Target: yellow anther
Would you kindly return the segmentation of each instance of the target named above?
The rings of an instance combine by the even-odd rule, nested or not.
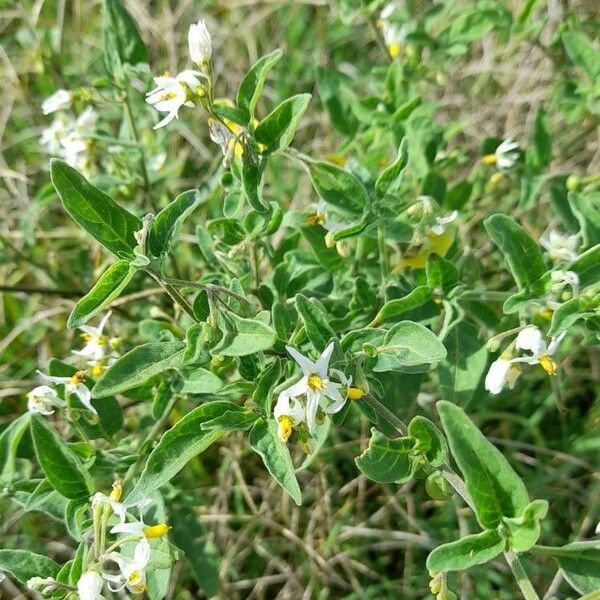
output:
[[[170,528],[167,524],[162,523],[156,525],[145,527],[143,530],[144,536],[147,538],[156,538],[161,537],[167,534]]]
[[[116,479],[112,485],[112,490],[109,496],[112,501],[118,502],[120,499],[122,495],[122,488],[121,481]]]
[[[497,171],[491,175],[490,178],[490,184],[494,187],[498,185],[502,180],[504,178],[504,174],[500,171]]]
[[[365,393],[362,389],[354,387],[349,387],[347,391],[347,398],[351,400],[358,400],[362,398],[365,394]]]
[[[538,361],[544,370],[548,375],[556,375],[557,371],[557,365],[555,361],[548,355],[543,355],[539,357]]]
[[[326,381],[317,374],[313,373],[314,374],[309,375],[307,381],[308,387],[313,391],[320,391],[325,389],[327,385]]]
[[[160,98],[163,101],[170,100],[176,98],[177,96],[176,92],[172,91],[168,91],[164,93],[163,93]]]
[[[307,217],[307,224],[311,226],[320,225],[324,224],[326,220],[326,216],[321,213],[317,212]]]
[[[481,162],[486,165],[495,165],[497,162],[497,158],[495,154],[488,154],[486,155],[485,155],[481,158]]]
[[[74,385],[78,385],[82,383],[85,379],[85,372],[83,371],[77,371],[70,379],[70,384]]]
[[[293,425],[293,419],[289,416],[283,415],[278,418],[278,438],[283,442],[287,442],[292,433]]]
[[[146,584],[142,572],[135,570],[129,574],[128,581],[129,585],[133,587],[136,593],[143,593],[146,589]]]
[[[391,58],[395,58],[399,56],[401,52],[402,48],[401,44],[397,42],[388,45],[388,51]]]

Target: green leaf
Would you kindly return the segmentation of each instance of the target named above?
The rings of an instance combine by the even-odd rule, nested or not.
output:
[[[93,482],[77,455],[70,449],[59,434],[39,415],[32,415],[31,422],[31,429],[35,450],[39,463],[48,479],[54,488],[65,497],[71,499],[87,499],[93,491]]]
[[[586,298],[573,298],[558,307],[552,314],[551,328],[547,331],[549,336],[555,336],[562,332],[567,330],[577,321],[582,318],[590,317],[594,315],[593,311],[586,312]]]
[[[258,417],[254,412],[244,407],[235,405],[235,409],[232,407],[225,411],[220,415],[201,424],[201,430],[209,430],[236,431],[247,430],[255,423]]]
[[[318,65],[315,70],[316,81],[320,98],[322,103],[328,112],[332,124],[339,132],[345,135],[351,136],[357,131],[359,123],[352,111],[352,102],[357,100],[353,91],[354,85],[354,81],[347,75],[333,69]]]
[[[255,130],[255,139],[257,143],[265,145],[265,149],[260,152],[263,154],[269,154],[286,148],[292,141],[300,121],[309,104],[311,98],[311,94],[298,94],[285,100],[260,122]]]
[[[337,337],[329,323],[330,319],[319,306],[317,303],[312,301],[302,294],[298,294],[295,298],[296,308],[304,324],[304,328],[307,336],[315,349],[319,352],[323,351],[332,337]]]
[[[408,142],[407,138],[403,138],[398,149],[398,155],[395,161],[380,174],[376,181],[375,186],[377,195],[382,198],[387,194],[393,194],[397,192],[401,185],[404,171],[408,163],[409,156],[408,153]]]
[[[580,288],[583,288],[596,283],[600,280],[600,244],[597,244],[579,256],[574,262],[569,265],[568,270],[575,272],[578,275]]]
[[[242,189],[245,197],[249,205],[258,213],[265,213],[270,210],[270,206],[263,198],[262,192],[263,184],[263,174],[265,163],[265,159],[260,161],[251,157],[251,153],[249,148],[245,148],[242,158]]]
[[[457,541],[441,545],[436,548],[429,554],[426,564],[429,571],[437,572],[448,571],[462,571],[474,566],[488,562],[504,551],[505,541],[495,529],[476,534],[468,535]]]
[[[553,557],[557,562],[567,582],[580,594],[587,594],[600,590],[600,544],[597,540],[587,542],[576,542],[560,547],[536,547],[536,551]]]
[[[214,401],[202,405],[193,410],[186,415],[163,435],[150,454],[137,484],[127,497],[126,502],[131,503],[139,500],[147,496],[169,481],[195,456],[199,454],[224,435],[224,431],[216,429],[206,431],[202,430],[202,424],[218,417],[228,410],[235,410],[238,406],[229,401]]]
[[[28,412],[13,420],[0,434],[0,483],[11,483],[14,475],[17,449],[30,423],[30,416]]]
[[[471,400],[487,367],[488,357],[486,342],[479,337],[478,329],[471,324],[461,321],[450,329],[445,339],[445,345],[448,353],[446,359],[438,365],[438,370],[441,395],[443,399],[465,407]]]
[[[191,369],[184,369],[181,373],[184,379],[184,383],[180,393],[187,394],[212,394],[220,390],[223,386],[223,380],[214,373],[206,369],[200,368],[195,368]]]
[[[530,501],[524,483],[498,449],[489,442],[461,408],[446,401],[438,401],[437,408],[453,456],[464,477],[466,487],[472,498],[478,520],[483,527],[490,529],[497,527],[501,522],[503,517],[520,517]]]
[[[186,346],[184,342],[174,341],[176,342],[152,342],[138,346],[122,356],[112,365],[108,369],[96,383],[92,391],[92,397],[99,398],[114,395],[146,383],[150,378],[171,368],[180,366]]]
[[[185,553],[185,557],[188,561],[197,584],[211,597],[217,594],[219,587],[219,565],[220,561],[216,550],[206,530],[193,509],[186,506],[177,506],[170,514],[169,522],[172,526],[169,536],[178,547]]]
[[[219,327],[223,333],[221,340],[211,349],[212,355],[233,356],[245,356],[269,349],[275,344],[277,337],[275,331],[269,326],[256,319],[243,318],[229,312],[220,312],[218,316]]]
[[[285,491],[289,494],[299,507],[302,501],[300,488],[296,478],[293,464],[286,444],[277,437],[277,425],[274,419],[259,419],[250,430],[249,442],[253,450],[260,455],[268,471]]]
[[[75,305],[69,317],[67,324],[68,328],[74,328],[79,327],[84,324],[92,317],[99,313],[113,300],[117,298],[131,280],[136,270],[125,260],[119,260],[107,269],[100,277],[92,289],[82,298]]]
[[[60,567],[55,561],[45,556],[27,550],[15,549],[0,549],[0,572],[6,572],[24,585],[31,577],[51,577],[55,578],[59,571]]]
[[[540,109],[537,113],[535,118],[531,143],[527,151],[527,163],[535,170],[539,172],[543,170],[550,165],[552,158],[552,141],[549,129],[550,127],[548,118],[544,110]]]
[[[415,451],[415,440],[407,437],[392,439],[386,437],[374,428],[372,428],[368,448],[354,460],[359,469],[368,477],[374,481],[382,483],[389,483],[393,482],[404,483],[413,477],[418,465],[418,455]]]
[[[151,225],[148,234],[148,245],[151,253],[156,257],[164,255],[168,252],[177,235],[179,228],[183,222],[191,213],[206,198],[201,195],[200,190],[192,189],[182,193],[168,205],[160,211]]]
[[[427,283],[430,289],[435,292],[441,292],[445,297],[457,285],[459,276],[457,268],[450,262],[441,257],[436,254],[431,254],[427,257],[426,266],[426,271]]]
[[[413,418],[408,426],[408,435],[416,441],[415,450],[425,455],[432,467],[438,467],[448,461],[448,446],[445,438],[442,433],[429,419],[418,415]]]
[[[283,56],[281,50],[277,49],[259,59],[248,72],[240,84],[236,99],[238,107],[245,112],[246,119],[246,123],[250,123],[253,116],[256,105],[263,89],[267,74],[280,59]]]
[[[252,395],[252,399],[256,405],[260,407],[265,415],[270,416],[272,410],[273,394],[273,390],[281,377],[282,373],[282,363],[280,359],[276,359],[271,363],[262,371],[257,380],[255,389]]]
[[[545,274],[546,270],[538,245],[512,218],[501,214],[494,214],[486,219],[484,224],[488,234],[504,255],[514,278],[519,288],[527,288],[531,291],[539,289],[539,279]]]
[[[354,214],[361,214],[369,203],[369,197],[362,183],[351,173],[332,164],[322,161],[308,162],[311,181],[319,196],[326,202],[344,211]]]
[[[375,326],[389,320],[392,320],[404,313],[414,309],[424,304],[432,298],[431,288],[427,285],[423,285],[415,288],[405,296],[387,301],[377,314],[369,326]]]
[[[408,372],[423,372],[431,369],[433,365],[446,357],[446,348],[435,334],[421,324],[410,321],[403,321],[392,326],[386,334],[382,344],[376,348],[377,354],[377,362],[373,370],[378,372],[398,370]]]
[[[148,51],[138,32],[135,22],[119,0],[103,0],[103,25],[104,59],[107,71],[114,77],[120,73],[123,64],[135,65],[139,63],[148,63]]]
[[[524,510],[522,516],[511,518],[504,518],[503,521],[510,534],[509,544],[512,549],[518,552],[525,552],[531,549],[536,543],[540,535],[540,521],[546,517],[548,510],[548,502],[545,500],[533,500]]]
[[[570,205],[580,225],[583,239],[583,248],[587,249],[600,244],[600,193],[581,194],[570,192],[568,196]]]
[[[574,64],[584,70],[593,84],[600,78],[600,52],[582,32],[562,32],[562,41],[569,57]]]
[[[141,220],[120,206],[108,195],[88,182],[81,174],[64,162],[58,159],[51,159],[50,168],[52,182],[62,202],[65,209],[74,220],[95,239],[119,258],[130,259],[134,258],[133,251],[137,244],[134,233],[142,228]]]

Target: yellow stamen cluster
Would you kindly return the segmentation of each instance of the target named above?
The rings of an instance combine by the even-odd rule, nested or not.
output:
[[[112,485],[112,490],[109,496],[112,501],[118,502],[120,499],[122,495],[122,488],[121,481],[116,479]]]
[[[314,374],[309,375],[307,381],[308,387],[313,391],[321,391],[325,389],[328,383],[317,374],[313,373]]]
[[[497,162],[497,158],[495,154],[488,154],[486,155],[485,155],[481,158],[481,162],[486,165],[495,165]]]
[[[323,225],[324,224],[326,220],[326,216],[321,213],[317,212],[307,217],[307,224],[311,226],[319,225]]]
[[[289,416],[283,415],[278,418],[278,437],[282,442],[287,442],[292,433],[293,425],[293,419]]]
[[[167,534],[170,528],[167,524],[163,523],[155,525],[146,527],[143,530],[144,536],[149,539],[161,537]]]
[[[399,56],[401,52],[402,48],[401,44],[397,42],[388,45],[388,51],[391,58],[395,58]]]
[[[538,361],[544,370],[548,375],[556,375],[557,371],[557,365],[555,361],[548,355],[543,355],[539,357]]]
[[[146,584],[143,577],[142,572],[135,570],[130,573],[128,578],[128,582],[130,586],[132,586],[137,593],[143,593],[146,589]]]
[[[97,363],[92,366],[90,372],[93,378],[97,378],[101,376],[104,372],[106,370],[106,366],[100,363]]]
[[[347,398],[351,400],[358,400],[364,397],[365,393],[362,389],[354,387],[349,387],[347,390]]]

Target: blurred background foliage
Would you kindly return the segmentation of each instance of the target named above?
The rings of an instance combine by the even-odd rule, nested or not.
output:
[[[600,8],[596,0],[431,1],[405,0],[394,13],[399,47],[387,48],[380,21],[381,2],[306,0],[300,2],[237,0],[216,2],[127,0],[150,53],[150,70],[140,68],[128,89],[113,89],[106,78],[102,58],[100,2],[94,0],[0,1],[0,179],[0,425],[4,426],[25,409],[25,393],[35,385],[35,371],[54,356],[63,357],[77,342],[65,323],[74,301],[90,288],[108,259],[65,214],[48,179],[48,155],[39,139],[54,117],[42,115],[41,101],[62,86],[90,95],[101,117],[95,137],[89,139],[90,179],[140,216],[165,204],[180,191],[203,183],[222,161],[200,111],[187,110],[173,126],[153,132],[157,114],[143,101],[154,73],[181,71],[187,56],[185,33],[190,23],[203,16],[212,34],[219,96],[232,98],[244,73],[261,55],[280,47],[285,55],[270,77],[258,110],[261,115],[292,94],[309,91],[314,97],[295,138],[294,147],[312,157],[355,162],[374,172],[387,163],[400,138],[407,134],[415,157],[410,165],[419,178],[429,174],[428,155],[436,155],[435,170],[414,193],[451,189],[469,179],[470,194],[457,190],[451,207],[461,210],[460,247],[470,249],[472,280],[497,278],[502,269],[480,222],[498,208],[518,219],[536,240],[551,223],[570,221],[562,193],[568,176],[573,187],[593,192],[600,187],[600,149],[597,142],[600,113],[599,66],[585,52],[599,52]],[[236,432],[195,460],[176,481],[200,516],[198,536],[204,571],[196,575],[180,564],[168,598],[210,597],[221,579],[221,598],[427,598],[429,578],[424,565],[427,552],[438,543],[453,539],[457,519],[464,532],[473,524],[453,503],[430,500],[421,485],[379,485],[359,474],[353,460],[367,444],[368,424],[356,415],[342,427],[335,428],[311,468],[300,475],[305,501],[300,510],[276,487]],[[512,459],[533,496],[551,499],[549,518],[543,522],[543,543],[558,544],[591,534],[599,517],[599,486],[600,359],[595,349],[571,347],[562,364],[570,385],[565,390],[550,389],[542,373],[514,393],[495,397],[483,393],[469,406],[479,427]],[[1,498],[0,547],[25,547],[66,559],[73,553],[66,530],[47,514],[21,508]],[[129,348],[149,336],[148,302],[155,321],[172,328],[170,301],[148,280],[138,276],[117,304],[113,330]],[[495,179],[479,162],[491,138],[515,137],[525,149],[546,131],[552,141],[551,157],[530,157],[527,175],[511,173]],[[497,560],[493,568],[477,567],[450,582],[463,598],[514,599],[518,593],[507,566]],[[318,200],[304,171],[294,166],[278,169],[274,157],[266,197],[294,210],[305,211]],[[202,215],[195,214],[182,238],[173,272],[191,279],[199,277],[200,256],[193,227],[221,215],[223,189],[217,189]],[[416,408],[419,389],[407,389],[396,377],[388,387],[389,402],[410,414]],[[527,569],[537,587],[547,589],[555,573],[553,562],[527,559]],[[489,333],[501,330],[499,304],[482,302],[472,307]],[[147,408],[135,403],[125,407],[127,428],[151,417]],[[139,144],[127,146],[114,142],[133,123]],[[559,580],[552,591],[560,599],[574,596]],[[20,592],[4,581],[1,594],[15,598]],[[438,398],[434,382],[420,391]],[[543,161],[544,176],[536,177],[536,160]],[[577,38],[569,49],[564,42],[566,33]],[[19,451],[25,458],[32,449],[26,442]],[[556,411],[557,394],[564,409]],[[544,118],[544,131],[535,125]]]

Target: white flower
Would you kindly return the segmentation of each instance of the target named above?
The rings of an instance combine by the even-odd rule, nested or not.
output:
[[[557,365],[552,356],[556,351],[566,332],[552,338],[549,344],[547,344],[540,330],[534,326],[527,326],[519,332],[515,341],[515,349],[531,352],[529,355],[516,357],[508,359],[502,357],[492,363],[485,379],[485,388],[492,394],[499,394],[507,382],[511,388],[521,372],[513,366],[518,363],[523,363],[532,365],[539,364],[550,375],[555,375],[557,371]]]
[[[208,73],[208,66],[212,57],[212,46],[211,37],[204,20],[199,20],[196,24],[192,24],[189,29],[188,36],[188,42],[189,52],[191,59],[201,70],[206,76]]]
[[[332,218],[327,206],[324,201],[320,200],[316,206],[315,212],[309,215],[307,219],[307,225],[320,225],[329,232],[334,233],[348,226],[347,224],[337,221]]]
[[[159,123],[154,126],[155,129],[165,126],[178,116],[178,111],[180,107],[184,105],[190,107],[194,106],[192,99],[200,87],[201,89],[201,83],[198,77],[202,75],[200,72],[192,70],[184,70],[175,77],[167,76],[161,76],[153,78],[157,87],[147,94],[146,102],[152,105],[160,112],[167,112],[167,114]]]
[[[437,235],[442,235],[446,229],[446,225],[452,222],[456,219],[458,215],[458,211],[454,210],[453,212],[448,215],[435,217],[434,225],[430,228],[432,232]]]
[[[326,413],[332,414],[337,412],[343,408],[346,399],[339,393],[340,384],[330,381],[328,375],[329,363],[335,344],[330,343],[315,363],[291,347],[286,346],[288,353],[292,356],[303,372],[303,376],[297,383],[282,392],[291,399],[306,394],[306,420],[309,430],[313,432],[316,422],[316,416],[322,397],[330,398],[334,402],[323,408]]]
[[[508,169],[514,166],[518,159],[520,154],[519,144],[511,138],[506,139],[497,148],[495,152],[496,159],[496,163],[499,169]]]
[[[98,413],[91,403],[91,393],[85,384],[85,372],[81,371],[77,371],[73,376],[68,377],[50,376],[38,371],[38,374],[45,380],[53,383],[64,384],[67,393],[74,394],[87,409],[97,415]]]
[[[65,402],[60,398],[54,389],[46,385],[42,385],[36,387],[27,394],[28,402],[28,411],[32,413],[38,413],[44,415],[49,415],[54,413],[54,407],[61,407],[65,406]]]
[[[290,398],[285,392],[279,394],[277,402],[274,409],[274,417],[278,424],[278,436],[280,440],[286,442],[292,433],[292,429],[305,421],[305,408],[299,400],[294,398]]]
[[[86,571],[79,579],[77,583],[77,588],[79,600],[99,600],[102,598],[101,593],[103,585],[103,580],[101,575],[96,571]]]
[[[513,364],[510,360],[500,358],[494,361],[491,365],[485,379],[485,389],[493,394],[499,394],[507,382],[511,388],[512,388],[520,372]]]
[[[42,104],[42,111],[44,115],[47,115],[57,111],[65,109],[71,106],[73,96],[71,91],[60,89],[44,100]]]
[[[148,541],[143,537],[136,545],[134,550],[133,559],[124,558],[121,554],[115,552],[108,554],[106,558],[112,560],[119,566],[120,575],[113,575],[105,572],[101,575],[109,582],[109,588],[114,592],[119,592],[126,588],[132,593],[141,594],[146,590],[146,577],[145,570],[148,564],[150,556],[150,547]]]
[[[579,244],[579,239],[578,235],[566,235],[561,233],[554,229],[549,229],[540,237],[540,243],[546,250],[550,259],[556,262],[573,262],[578,256],[577,251]]]
[[[109,341],[107,337],[103,332],[108,320],[111,315],[111,310],[104,315],[97,327],[83,325],[78,328],[84,332],[82,336],[86,343],[82,349],[73,351],[73,353],[86,359],[94,362],[101,361],[106,355],[109,349]]]
[[[153,502],[150,499],[144,498],[136,502],[130,503],[120,503],[108,498],[102,494],[97,494],[93,497],[92,503],[96,497],[96,502],[110,502],[114,512],[119,516],[120,522],[111,528],[110,532],[114,534],[125,534],[139,537],[152,538],[162,537],[168,532],[169,528],[167,524],[146,525],[144,521],[143,514],[144,509]],[[126,522],[127,510],[137,507],[139,511],[139,519],[132,522]]]

